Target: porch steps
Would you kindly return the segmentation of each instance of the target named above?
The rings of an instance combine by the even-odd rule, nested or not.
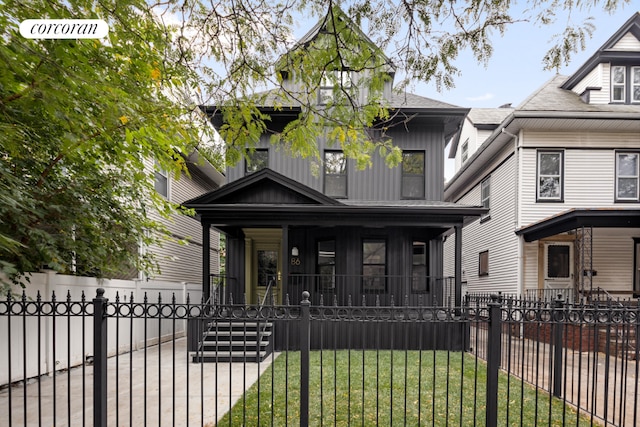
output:
[[[202,338],[198,351],[191,352],[192,361],[197,363],[234,362],[256,362],[263,361],[272,351],[271,339],[273,326],[272,322],[228,321],[220,321],[210,323]]]

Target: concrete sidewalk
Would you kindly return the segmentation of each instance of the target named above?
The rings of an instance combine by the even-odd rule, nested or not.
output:
[[[159,347],[155,346],[141,350],[108,359],[108,426],[172,425],[185,426],[214,426],[216,421],[220,419],[269,366],[277,355],[270,356],[262,363],[234,363],[226,362],[202,364],[188,362],[186,338],[179,338],[174,342],[166,342]],[[49,376],[29,380],[26,385],[15,385],[0,391],[0,426],[77,426],[93,424],[93,366],[86,366],[84,374],[81,366],[67,371],[57,372],[55,377]],[[9,410],[9,399],[12,404]]]

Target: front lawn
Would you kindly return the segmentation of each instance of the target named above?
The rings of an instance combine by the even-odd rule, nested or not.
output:
[[[311,351],[310,364],[309,426],[352,425],[363,426],[384,425],[484,426],[485,422],[486,365],[469,354],[441,351],[331,351]],[[288,352],[280,355],[261,377],[233,407],[231,421],[227,413],[218,426],[299,425],[299,408],[300,352]],[[499,380],[499,404],[498,425],[542,425],[546,426],[591,425],[587,416],[578,416],[574,410],[557,399],[551,399],[547,393],[501,373]]]

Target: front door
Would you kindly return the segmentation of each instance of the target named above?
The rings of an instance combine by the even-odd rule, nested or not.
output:
[[[574,287],[574,273],[573,250],[573,242],[544,242],[544,289],[549,290],[560,290],[566,293],[571,293]]]
[[[281,261],[282,239],[282,229],[244,229],[246,240],[246,255],[247,261],[246,265],[247,271],[246,277],[249,279],[246,284],[246,292],[249,297],[249,303],[254,304],[271,303],[272,299],[276,303],[280,303],[280,291],[282,279],[281,275],[282,267]]]

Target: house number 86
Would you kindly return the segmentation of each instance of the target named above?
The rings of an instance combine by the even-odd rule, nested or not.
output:
[[[290,259],[292,260],[290,261],[291,265],[293,265],[297,266],[301,264],[300,258],[296,257]]]

